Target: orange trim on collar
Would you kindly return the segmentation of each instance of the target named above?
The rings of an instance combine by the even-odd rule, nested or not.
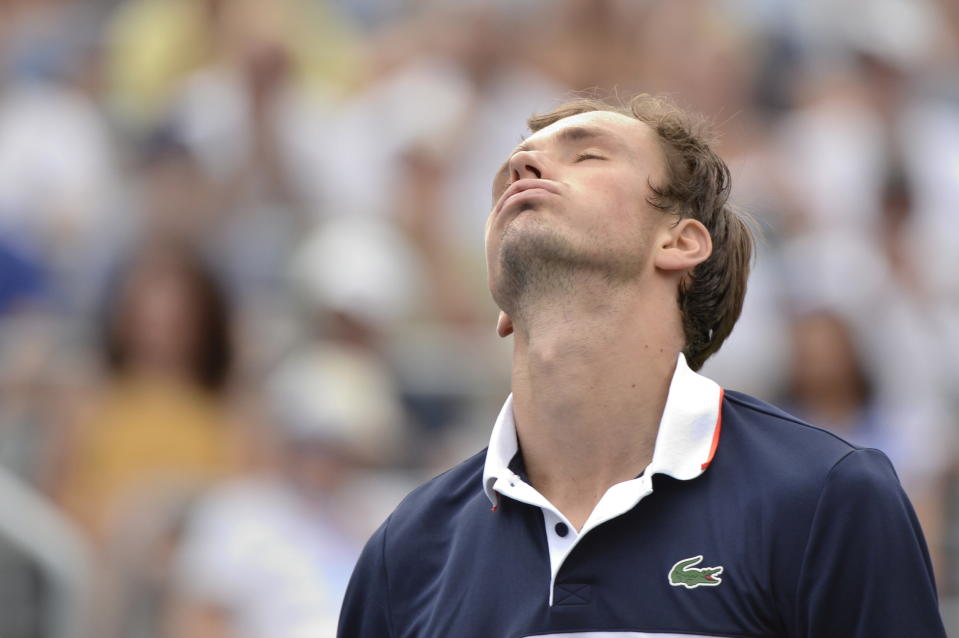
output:
[[[712,461],[719,443],[722,423],[722,408],[724,396],[724,389],[720,387],[719,398],[719,403],[717,420],[714,432],[709,455],[705,463],[702,464],[701,468],[704,472]]]

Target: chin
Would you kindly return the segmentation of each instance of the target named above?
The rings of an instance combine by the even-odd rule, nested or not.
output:
[[[559,232],[553,225],[544,223],[543,220],[530,215],[524,215],[511,220],[503,234],[499,250],[499,263],[505,267],[521,267],[539,262],[554,263],[575,260],[575,250],[570,240]]]
[[[519,299],[526,295],[549,291],[572,294],[579,279],[596,275],[608,283],[632,281],[641,274],[645,254],[641,245],[633,249],[619,249],[608,244],[574,242],[554,226],[532,216],[527,216],[525,221],[513,220],[502,237],[497,256],[496,281],[491,276],[491,287],[498,302],[498,289],[505,298]]]
[[[513,220],[503,235],[497,251],[495,261],[496,267],[490,269],[490,288],[494,298],[503,310],[510,314],[516,313],[526,300],[556,286],[561,281],[568,281],[574,269],[572,265],[581,259],[570,242],[553,228],[538,222]]]

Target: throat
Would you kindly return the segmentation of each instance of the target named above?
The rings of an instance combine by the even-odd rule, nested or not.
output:
[[[580,345],[568,343],[551,350],[530,352],[514,370],[514,393],[513,404],[517,433],[531,484],[563,513],[579,530],[605,492],[612,486],[638,477],[651,461],[673,370],[678,353],[663,353],[642,362],[619,350],[599,354]]]
[[[638,285],[632,288],[605,288],[605,295],[594,294],[593,288],[579,289],[562,299],[528,308],[530,314],[515,323],[512,375],[513,409],[516,429],[531,484],[576,525],[581,525],[610,486],[636,478],[651,461],[669,388],[684,342],[681,317],[673,297],[674,289]]]

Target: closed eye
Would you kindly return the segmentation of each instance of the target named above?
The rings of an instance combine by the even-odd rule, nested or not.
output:
[[[580,153],[576,155],[576,162],[593,159],[603,160],[607,158],[591,153]]]

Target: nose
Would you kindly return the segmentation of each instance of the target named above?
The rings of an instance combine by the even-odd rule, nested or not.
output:
[[[543,163],[542,159],[538,153],[534,151],[521,151],[516,153],[510,158],[509,165],[511,177],[511,181],[515,181],[526,178],[536,178],[538,179],[543,177]]]

